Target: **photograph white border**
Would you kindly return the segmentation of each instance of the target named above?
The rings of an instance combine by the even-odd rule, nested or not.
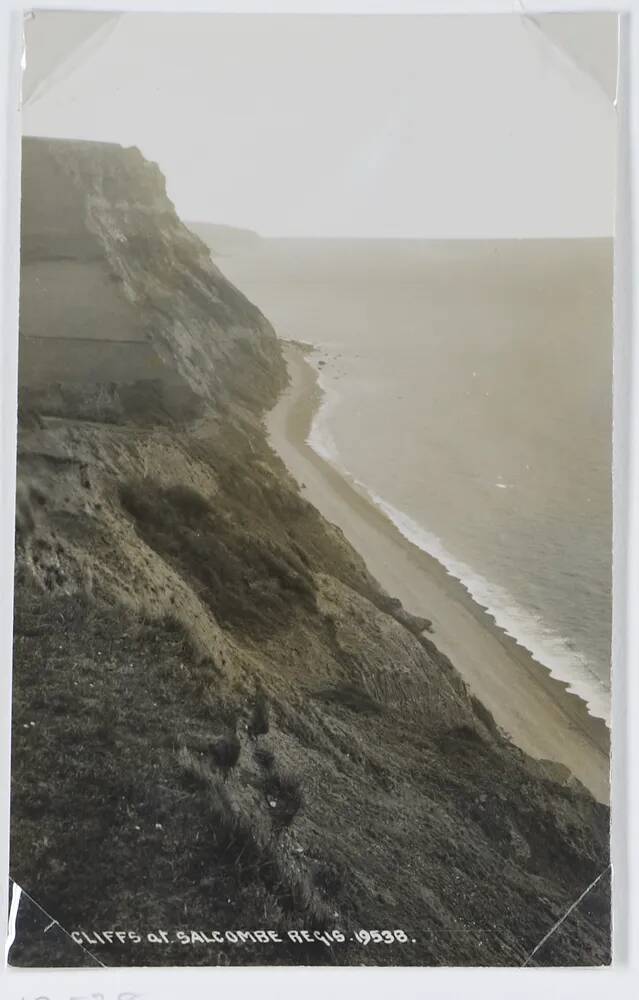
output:
[[[639,236],[639,221],[631,192],[637,189],[639,145],[639,0],[557,0],[553,2],[481,0],[326,0],[320,3],[309,0],[242,0],[183,2],[160,0],[41,0],[35,3],[6,0],[0,5],[1,60],[0,95],[4,125],[0,134],[0,313],[2,320],[0,399],[0,762],[0,914],[7,913],[8,830],[9,826],[13,552],[14,540],[19,258],[20,139],[20,90],[23,14],[30,9],[209,12],[228,13],[484,14],[497,13],[529,14],[607,11],[620,14],[620,65],[617,104],[619,120],[614,309],[614,470],[612,780],[613,966],[602,969],[238,968],[204,969],[15,970],[0,962],[0,995],[8,1000],[61,1000],[102,995],[107,1000],[126,994],[156,1000],[199,1000],[228,989],[240,998],[258,995],[261,1000],[291,996],[314,1000],[329,991],[340,995],[356,991],[372,999],[394,995],[436,998],[487,997],[558,998],[623,998],[639,995],[639,928],[636,911],[639,900],[639,858],[631,856],[639,839],[639,713],[637,666],[639,659],[639,616],[632,616],[631,595],[639,593],[638,504],[639,413],[633,403],[633,387],[639,385],[639,356],[636,331],[637,302],[631,251]]]

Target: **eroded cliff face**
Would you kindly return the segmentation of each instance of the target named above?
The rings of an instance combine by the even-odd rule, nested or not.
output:
[[[146,161],[136,148],[124,149],[107,144],[28,139],[23,142],[22,276],[21,289],[21,382],[26,400],[33,398],[30,390],[65,383],[68,393],[95,384],[112,385],[112,409],[105,411],[106,399],[102,392],[100,417],[130,416],[134,402],[118,395],[118,386],[153,380],[162,395],[171,395],[171,389],[181,385],[184,399],[188,398],[187,388],[210,404],[232,403],[263,407],[273,401],[286,376],[273,330],[257,308],[229,283],[212,262],[208,248],[178,218],[166,194],[164,178],[156,165]],[[47,401],[40,390],[36,406],[39,412],[60,404]],[[172,415],[180,417],[179,406]]]
[[[68,931],[87,931],[83,944],[105,964],[377,963],[384,964],[521,964],[568,906],[608,866],[608,812],[569,776],[527,757],[507,741],[428,637],[427,623],[413,618],[380,589],[342,535],[307,503],[266,441],[260,419],[286,381],[276,336],[263,316],[212,264],[205,246],[178,221],[159,170],[136,151],[102,144],[27,140],[24,152],[22,302],[13,749],[12,875]],[[540,964],[594,964],[608,961],[608,882],[605,878],[533,958]],[[156,930],[278,929],[284,943],[169,943],[160,950],[143,936]],[[92,964],[87,950],[56,949],[35,932],[16,944],[11,959],[18,964]],[[349,940],[356,928],[405,930],[404,940],[362,946]],[[342,944],[291,942],[286,930],[345,930]],[[142,942],[97,940],[91,931],[119,928],[141,932]]]

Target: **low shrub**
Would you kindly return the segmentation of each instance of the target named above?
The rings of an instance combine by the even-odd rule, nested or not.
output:
[[[291,825],[294,819],[303,807],[304,803],[304,797],[300,778],[291,772],[278,770],[269,772],[264,785],[264,790],[267,802],[271,811],[271,815],[275,829],[280,830]]]
[[[185,484],[178,484],[167,489],[164,494],[165,498],[175,511],[179,512],[190,522],[197,522],[206,517],[211,512],[211,505],[209,501],[194,489]]]
[[[275,756],[272,750],[261,746],[256,746],[254,752],[254,756],[259,766],[268,771],[274,766]]]
[[[263,688],[258,685],[256,692],[251,715],[248,725],[248,731],[250,738],[255,739],[261,735],[265,735],[269,732],[270,724],[270,718],[269,705]]]
[[[383,707],[370,695],[365,690],[349,684],[341,684],[323,689],[318,693],[318,697],[325,702],[340,704],[354,713],[380,715]]]
[[[167,489],[146,479],[123,484],[120,489],[121,504],[133,519],[136,529],[145,542],[170,563],[198,592],[212,610],[220,624],[255,638],[262,638],[289,624],[298,605],[313,612],[316,608],[314,578],[293,551],[282,546],[268,533],[247,530],[242,526],[240,514],[233,516],[214,506],[190,487],[174,486]]]

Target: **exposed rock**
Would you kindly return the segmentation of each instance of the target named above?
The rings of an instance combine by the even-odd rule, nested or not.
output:
[[[275,928],[404,928],[403,944],[337,945],[166,945],[96,942],[89,949],[105,964],[293,963],[519,965],[608,861],[608,811],[562,771],[534,761],[501,737],[490,715],[423,631],[429,628],[381,590],[343,536],[305,500],[265,440],[261,417],[287,380],[277,341],[265,317],[213,266],[208,249],[176,217],[159,170],[133,148],[31,139],[24,145],[22,318],[13,736],[12,875],[64,928]],[[534,957],[538,965],[600,964],[609,960],[609,882],[605,877]],[[257,686],[269,700],[269,747],[239,756],[232,781],[225,785],[206,753],[187,743],[184,734],[225,732],[232,717],[246,733]],[[45,953],[41,934],[16,943],[12,962],[37,966]],[[58,337],[42,364],[40,348]]]

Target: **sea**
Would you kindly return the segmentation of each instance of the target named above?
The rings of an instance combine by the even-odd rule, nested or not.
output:
[[[308,359],[318,371],[322,397],[308,440],[316,452],[352,479],[409,540],[438,559],[494,617],[497,623],[586,701],[591,714],[609,721],[610,691],[612,501],[612,243],[611,239],[479,241],[265,239],[215,260],[220,268],[267,316],[281,338],[305,342],[316,347]]]

